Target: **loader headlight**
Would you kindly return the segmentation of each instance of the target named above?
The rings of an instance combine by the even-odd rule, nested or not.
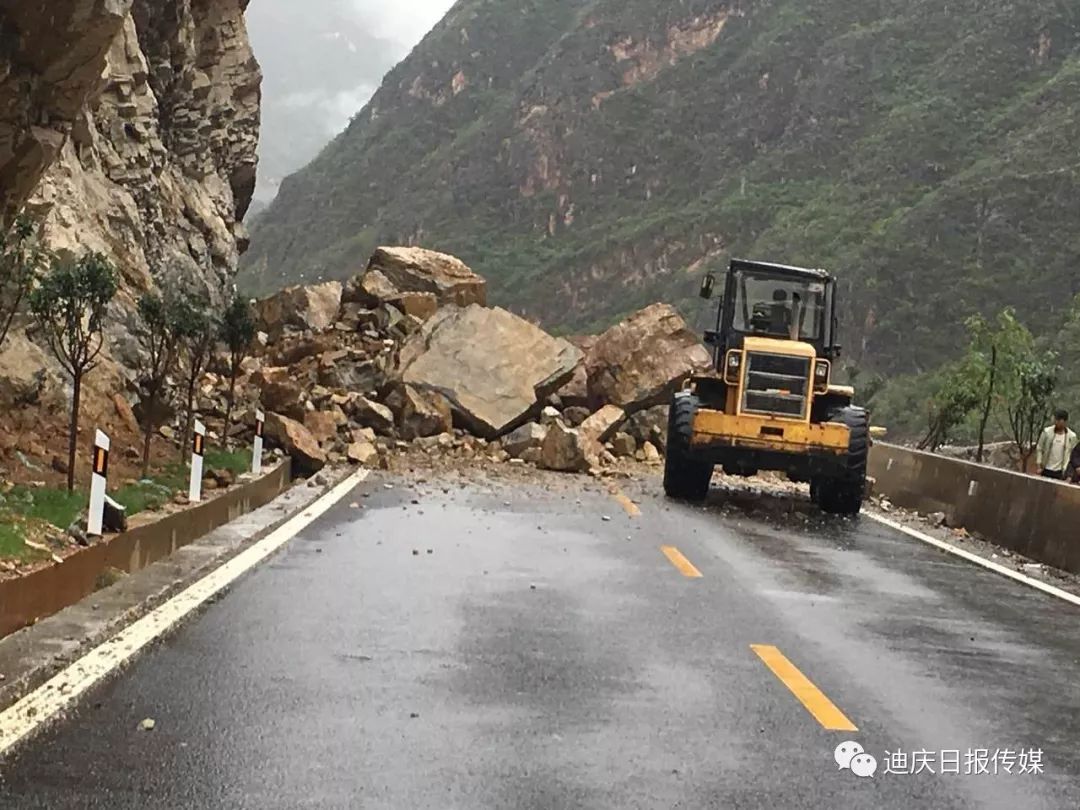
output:
[[[743,353],[739,350],[731,350],[726,354],[724,376],[726,382],[730,384],[738,384],[743,360]]]
[[[828,390],[830,378],[830,362],[823,360],[819,360],[815,363],[814,372],[814,383],[815,391],[821,393]]]

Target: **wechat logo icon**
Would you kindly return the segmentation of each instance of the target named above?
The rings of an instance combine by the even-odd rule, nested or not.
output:
[[[846,741],[839,744],[834,751],[834,759],[840,770],[848,769],[858,778],[872,778],[877,770],[877,760],[871,755],[866,753],[862,745],[854,741]]]

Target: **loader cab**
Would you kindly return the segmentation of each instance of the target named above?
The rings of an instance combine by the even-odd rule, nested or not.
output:
[[[718,370],[722,359],[729,350],[742,348],[747,337],[794,341],[812,345],[818,358],[834,360],[841,351],[836,341],[835,280],[825,271],[743,260],[732,260],[724,284],[723,297],[717,312],[716,330],[706,333],[706,344],[712,349]],[[710,275],[702,285],[702,297],[713,298],[715,281]]]

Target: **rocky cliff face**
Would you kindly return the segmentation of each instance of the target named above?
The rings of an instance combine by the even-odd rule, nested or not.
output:
[[[6,222],[22,205],[44,223],[46,240],[57,251],[100,250],[113,258],[123,273],[128,298],[169,273],[214,293],[231,277],[247,238],[241,223],[254,189],[259,121],[260,71],[247,40],[243,16],[248,0],[51,0],[45,13],[41,3],[5,3],[0,38],[0,214]]]
[[[112,258],[123,276],[121,290],[110,310],[106,366],[87,381],[103,394],[125,389],[136,356],[131,334],[136,297],[167,276],[219,299],[232,279],[247,238],[242,222],[255,186],[261,74],[247,39],[244,17],[247,0],[51,0],[47,3],[13,0],[0,5],[0,224],[7,223],[23,208],[42,224],[45,243],[58,253],[102,252]],[[62,399],[62,377],[47,356],[17,329],[0,352],[0,392],[34,387],[45,376],[45,402]],[[91,396],[88,407],[107,400]]]

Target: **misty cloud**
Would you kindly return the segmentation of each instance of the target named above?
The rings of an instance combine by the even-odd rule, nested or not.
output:
[[[256,199],[268,203],[284,177],[305,165],[366,104],[386,74],[439,21],[452,4],[452,0],[303,0],[261,0],[250,5],[246,16],[252,43],[264,71],[263,126],[260,148],[260,169]]]
[[[384,0],[350,0],[351,5],[359,20],[371,27],[376,36],[393,41],[401,46],[406,53],[442,18],[452,5],[452,0],[405,0],[401,2],[388,2]]]

